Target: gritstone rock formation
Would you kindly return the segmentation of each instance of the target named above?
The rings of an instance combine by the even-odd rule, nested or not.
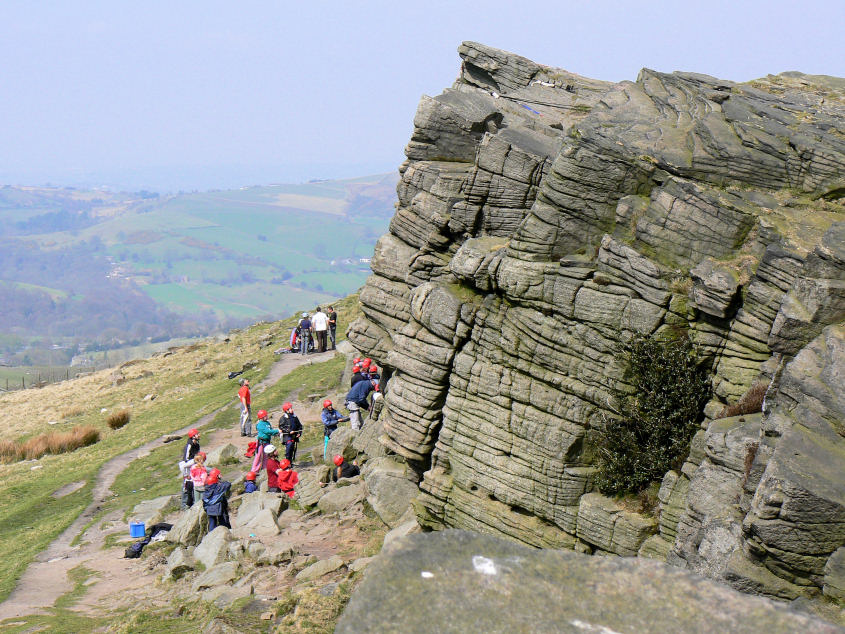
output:
[[[845,387],[845,79],[789,73],[739,84],[697,74],[642,71],[636,82],[606,83],[585,78],[475,43],[464,43],[460,78],[440,96],[421,99],[401,173],[397,210],[372,259],[373,274],[359,295],[365,314],[348,332],[354,346],[387,366],[390,375],[379,443],[405,460],[419,476],[418,521],[429,528],[461,527],[507,537],[530,545],[659,558],[727,582],[739,589],[787,599],[823,592],[840,601],[845,593]],[[664,475],[657,518],[631,512],[594,490],[592,438],[611,408],[610,395],[623,379],[615,351],[635,334],[659,335],[686,329],[712,369],[713,396],[683,469]],[[763,413],[724,419],[722,412],[760,382],[767,386]]]

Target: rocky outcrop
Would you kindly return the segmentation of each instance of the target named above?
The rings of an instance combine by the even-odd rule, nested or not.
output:
[[[335,630],[341,634],[365,631],[394,632],[460,632],[479,631],[502,632],[738,632],[839,632],[840,628],[760,597],[748,596],[687,571],[653,561],[588,556],[562,551],[536,551],[501,539],[460,531],[447,531],[442,533],[406,536],[368,566],[363,583],[353,595]]]
[[[372,259],[373,275],[359,294],[364,315],[349,328],[350,342],[390,372],[377,440],[390,458],[404,460],[420,482],[421,495],[413,501],[419,522],[429,528],[463,527],[507,537],[532,545],[655,557],[725,580],[739,588],[785,598],[822,592],[841,593],[840,565],[829,557],[845,544],[842,524],[845,442],[842,377],[845,307],[845,125],[845,80],[789,73],[740,84],[697,74],[642,71],[636,81],[613,84],[591,80],[475,43],[464,43],[460,78],[440,96],[422,98],[400,175],[397,210]],[[594,491],[592,437],[612,408],[609,395],[624,384],[615,351],[634,334],[661,335],[686,330],[712,370],[713,396],[683,469],[665,474],[656,520],[633,513]],[[765,412],[743,418],[718,419],[757,382],[769,384]]]

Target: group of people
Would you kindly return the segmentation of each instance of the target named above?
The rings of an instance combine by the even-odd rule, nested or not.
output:
[[[182,454],[182,459],[179,464],[183,479],[182,492],[182,510],[187,509],[201,501],[209,521],[209,532],[220,525],[231,528],[229,520],[227,496],[231,488],[231,483],[220,479],[221,471],[216,468],[209,469],[205,464],[208,455],[200,449],[200,433],[196,428],[188,431],[188,440]]]
[[[322,311],[319,305],[312,316],[304,312],[295,330],[295,341],[292,340],[292,350],[296,345],[301,355],[306,355],[309,351],[312,346],[317,352],[327,352],[327,337],[331,342],[331,351],[336,349],[337,314],[332,306],[328,306],[328,313]],[[314,344],[310,344],[313,338]]]
[[[269,414],[264,408],[257,412],[256,439],[247,455],[253,457],[252,469],[245,475],[245,493],[252,493],[258,489],[256,480],[262,469],[267,471],[268,492],[286,493],[292,499],[299,477],[293,466],[303,429],[303,425],[290,402],[284,402],[277,428],[269,421]],[[230,527],[227,497],[231,489],[231,483],[220,479],[220,470],[206,466],[207,455],[200,449],[200,432],[191,428],[180,463],[183,480],[182,497],[183,510],[201,502],[209,519],[209,532],[218,526]],[[321,417],[324,428],[324,459],[329,439],[341,422],[350,421],[352,429],[361,430],[366,412],[376,420],[382,404],[381,371],[371,359],[354,358],[353,363],[351,385],[344,401],[350,415],[344,416],[334,408],[331,399],[323,400]],[[241,408],[240,431],[242,436],[252,436],[251,413],[251,393],[248,379],[241,379],[238,395]],[[360,472],[356,461],[346,462],[342,455],[334,455],[331,481],[357,476]],[[334,350],[336,315],[331,307],[327,316],[318,307],[315,319],[322,313],[327,319],[325,328],[316,328],[305,315],[303,333],[330,331]],[[279,457],[279,448],[274,442],[284,447],[284,458]],[[370,403],[369,396],[372,392],[374,397]]]

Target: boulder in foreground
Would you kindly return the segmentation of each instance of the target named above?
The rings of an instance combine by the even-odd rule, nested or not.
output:
[[[652,632],[721,632],[744,633],[841,632],[840,628],[764,598],[745,595],[698,575],[651,560],[587,556],[572,552],[534,549],[493,537],[465,531],[452,530],[408,536],[370,564],[363,583],[354,593],[335,630],[339,634],[367,631],[392,632]]]

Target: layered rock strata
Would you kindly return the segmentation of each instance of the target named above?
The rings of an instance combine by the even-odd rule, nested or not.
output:
[[[372,260],[373,275],[359,294],[364,314],[348,331],[352,344],[390,369],[380,441],[386,451],[405,460],[419,479],[418,519],[424,526],[469,528],[540,546],[660,558],[730,582],[739,588],[785,598],[825,591],[837,597],[844,587],[841,548],[845,543],[845,393],[843,389],[845,297],[845,80],[789,73],[737,84],[698,74],[642,71],[636,81],[613,84],[592,80],[475,43],[462,44],[460,77],[441,96],[422,98],[400,172],[397,211]],[[609,395],[624,384],[615,351],[634,334],[661,336],[686,330],[712,369],[713,397],[683,469],[665,475],[656,519],[633,513],[594,491],[592,438],[613,406]],[[757,382],[768,384],[765,412],[740,418],[719,418]]]

